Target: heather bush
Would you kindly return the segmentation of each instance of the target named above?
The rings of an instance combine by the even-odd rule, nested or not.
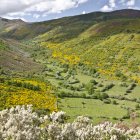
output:
[[[118,124],[114,124],[109,122],[105,122],[101,124],[99,124],[95,126],[91,123],[91,121],[88,117],[80,116],[76,118],[73,122],[69,123],[65,123],[65,112],[62,111],[58,112],[54,112],[49,115],[45,115],[40,116],[35,112],[33,112],[33,108],[30,105],[26,107],[24,106],[18,106],[14,108],[4,110],[0,111],[0,140],[139,140],[140,138],[140,127],[130,128],[126,127],[122,127],[122,126]]]

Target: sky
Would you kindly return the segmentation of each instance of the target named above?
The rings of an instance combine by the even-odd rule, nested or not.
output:
[[[75,15],[84,14],[91,12],[97,11],[108,12],[121,9],[136,9],[140,10],[140,0],[0,0],[0,17],[2,17],[10,19],[21,19],[27,22],[31,22],[44,21],[48,20],[55,19],[67,16],[71,16]]]

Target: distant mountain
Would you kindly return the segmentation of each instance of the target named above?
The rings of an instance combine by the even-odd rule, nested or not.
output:
[[[37,36],[51,31],[57,28],[57,33],[63,32],[61,33],[66,35],[69,37],[66,38],[71,38],[75,37],[93,25],[97,23],[113,19],[133,19],[140,18],[140,12],[139,10],[123,9],[125,10],[121,10],[110,12],[105,13],[101,12],[95,12],[82,15],[80,15],[69,17],[64,17],[64,18],[47,21],[35,23],[26,23],[21,20],[9,20],[1,18],[0,21],[0,35],[5,37],[19,39],[17,40],[27,39],[31,39]],[[57,40],[59,40],[58,37]]]

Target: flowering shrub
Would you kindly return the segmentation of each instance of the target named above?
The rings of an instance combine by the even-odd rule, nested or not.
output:
[[[0,112],[0,139],[4,139],[9,140],[9,139],[16,140],[34,140],[39,139],[40,135],[42,130],[41,131],[40,125],[43,121],[43,119],[38,117],[38,115],[34,112],[32,112],[32,106],[27,106],[27,108],[24,107],[26,106],[16,106],[16,108],[7,109]]]
[[[0,84],[0,110],[4,109],[5,108],[9,108],[13,106],[19,105],[26,105],[31,104],[37,109],[47,109],[51,111],[56,111],[57,109],[56,102],[56,98],[53,93],[53,87],[49,84],[51,83],[47,83],[40,81],[34,80],[20,79],[16,78],[8,80],[9,79],[4,78],[2,83],[1,81]],[[1,75],[0,78],[2,78]],[[38,91],[37,89],[38,86]]]
[[[57,112],[52,112],[52,114],[50,114],[50,119],[54,122],[60,122],[60,123],[64,121],[65,116],[65,112],[61,111],[59,112],[55,113]]]
[[[105,123],[94,126],[88,117],[81,116],[77,117],[74,122],[70,123],[64,123],[65,113],[61,111],[56,113],[54,111],[52,114],[44,116],[39,117],[37,113],[32,111],[32,106],[28,105],[27,107],[23,106],[18,106],[15,108],[8,109],[1,111],[0,112],[0,140],[140,140],[140,127],[135,128],[127,129],[119,127],[118,126],[117,124],[113,124],[109,122],[105,122]]]

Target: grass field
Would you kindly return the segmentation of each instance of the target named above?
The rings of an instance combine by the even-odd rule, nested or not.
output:
[[[60,108],[66,112],[71,116],[71,119],[73,119],[77,116],[82,115],[88,116],[93,118],[94,122],[97,122],[94,120],[101,120],[101,118],[105,119],[106,120],[112,120],[112,118],[117,117],[115,118],[120,118],[124,115],[126,114],[126,110],[120,108],[120,106],[118,106],[110,104],[105,104],[101,101],[92,99],[81,99],[77,98],[79,99],[69,98],[64,98],[66,99],[62,99],[60,104]],[[85,103],[84,108],[82,102],[84,102]]]
[[[86,74],[85,72],[78,68],[74,69],[76,68],[69,67],[67,71],[65,71],[65,67],[57,61],[52,59],[45,60],[43,57],[38,59],[40,62],[45,63],[46,67],[43,73],[42,74],[45,80],[47,80],[53,85],[57,88],[56,94],[63,91],[65,93],[71,94],[76,95],[74,94],[82,95],[83,93],[88,96],[88,92],[86,88],[87,87],[82,88],[80,91],[74,90],[70,88],[71,86],[75,88],[81,86],[82,84],[87,85],[89,84],[91,80],[94,80],[99,83],[102,83],[102,87],[95,85],[95,91],[99,91],[104,87],[109,84],[113,82],[115,86],[104,92],[106,93],[110,96],[109,100],[112,101],[108,104],[104,103],[104,101],[103,100],[93,99],[80,98],[79,96],[78,98],[72,97],[63,97],[58,100],[58,106],[59,110],[62,110],[66,112],[70,117],[69,121],[73,120],[76,116],[83,115],[84,115],[88,116],[92,118],[94,123],[102,122],[103,121],[108,120],[114,122],[119,121],[123,121],[127,123],[131,123],[133,122],[130,118],[126,119],[122,118],[127,115],[129,111],[135,112],[138,114],[140,113],[140,109],[136,109],[136,105],[140,103],[134,101],[130,101],[136,98],[138,101],[140,97],[139,90],[140,92],[140,85],[137,85],[131,92],[126,94],[126,91],[128,87],[132,82],[130,81],[122,82],[119,80],[109,80],[108,77],[104,76],[100,76],[96,77],[95,75]],[[68,87],[62,86],[69,82],[68,81],[73,79],[74,78],[78,79],[79,83],[70,84],[70,87]],[[112,96],[118,97],[119,96],[124,97],[130,99],[130,100],[124,99],[125,100],[119,99],[117,98],[113,99]],[[68,79],[65,78],[68,74],[72,68],[73,72]],[[120,83],[124,83],[127,85],[125,86],[121,86]],[[59,73],[61,78],[57,78],[57,73]],[[115,100],[117,104],[113,104],[114,99]],[[139,120],[139,117],[137,117],[136,120]]]

